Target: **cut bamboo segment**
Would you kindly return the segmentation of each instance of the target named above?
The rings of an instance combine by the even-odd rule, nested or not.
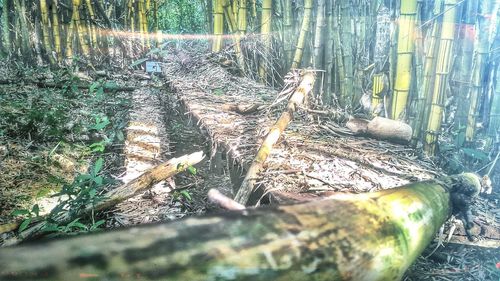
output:
[[[264,141],[258,151],[256,156],[252,162],[242,183],[234,199],[241,204],[246,205],[254,189],[256,183],[256,179],[272,149],[274,144],[276,144],[281,135],[292,119],[297,107],[301,105],[309,92],[313,89],[315,78],[314,73],[310,71],[306,71],[299,86],[298,87],[290,98],[287,108],[276,122],[270,129]]]

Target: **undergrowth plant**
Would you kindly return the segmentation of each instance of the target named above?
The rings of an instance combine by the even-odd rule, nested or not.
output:
[[[72,182],[68,182],[62,179],[57,180],[62,186],[59,192],[53,195],[59,197],[61,202],[45,216],[40,216],[40,206],[34,205],[28,209],[17,209],[10,214],[24,218],[17,231],[22,232],[34,221],[45,221],[44,232],[65,233],[94,231],[104,224],[104,220],[97,220],[93,210],[95,205],[102,200],[105,186],[114,182],[103,176],[104,159],[101,155],[114,143],[124,141],[123,129],[126,124],[126,113],[123,109],[129,105],[129,99],[117,97],[114,92],[105,92],[105,88],[118,88],[116,83],[102,80],[91,83],[88,91],[82,91],[78,86],[81,80],[68,71],[63,71],[55,74],[54,81],[60,87],[52,89],[40,89],[30,92],[21,92],[12,91],[1,97],[0,115],[5,116],[0,122],[0,137],[23,139],[29,139],[37,143],[58,143],[48,155],[49,161],[52,154],[61,142],[70,143],[76,139],[80,139],[84,141],[91,158],[96,158],[93,165],[89,168],[87,173],[78,173]],[[63,214],[75,219],[68,223],[61,224],[56,220]],[[81,217],[81,211],[89,206],[92,211],[87,217]]]

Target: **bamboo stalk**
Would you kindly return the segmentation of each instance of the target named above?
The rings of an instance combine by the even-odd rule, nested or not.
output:
[[[325,88],[323,96],[323,104],[328,105],[333,105],[333,98],[332,93],[334,90],[334,61],[335,57],[334,52],[334,38],[335,34],[334,29],[334,19],[335,21],[333,10],[333,1],[326,1],[326,37],[325,56],[326,60],[325,71],[325,75],[326,79],[325,84]]]
[[[341,44],[342,56],[344,72],[345,72],[343,76],[344,80],[344,88],[343,92],[344,101],[344,105],[347,108],[352,108],[353,104],[354,92],[354,72],[353,49],[352,30],[353,26],[351,12],[351,0],[341,0],[340,12],[341,24],[341,28],[340,32],[341,38]]]
[[[220,52],[222,48],[223,43],[223,39],[222,36],[224,31],[223,30],[223,15],[224,11],[223,4],[223,0],[215,0],[215,6],[213,14],[214,30],[214,35],[215,37],[212,44],[212,52]]]
[[[247,0],[239,0],[238,3],[237,17],[238,27],[238,31],[235,38],[236,44],[236,54],[239,66],[243,73],[245,73],[246,69],[246,65],[244,57],[241,48],[241,36],[244,36],[246,34],[247,26]]]
[[[448,80],[448,75],[451,68],[451,61],[453,53],[453,43],[455,32],[455,23],[457,11],[457,4],[458,0],[445,0],[442,28],[437,59],[438,63],[436,65],[435,81],[432,98],[432,102],[424,145],[424,149],[428,155],[434,155],[436,150],[438,136],[441,126],[441,125],[446,87]]]
[[[1,249],[0,254],[0,280],[50,280],[57,281],[89,278],[103,280],[270,280],[344,280],[370,281],[401,280],[406,270],[422,253],[451,214],[455,206],[451,198],[458,197],[468,201],[472,200],[480,188],[478,179],[470,179],[470,174],[464,174],[409,184],[397,188],[364,194],[338,194],[327,199],[294,205],[240,210],[217,215],[190,218],[165,224],[150,225],[55,240],[37,244],[33,243]],[[464,194],[465,186],[469,187],[473,194]]]
[[[479,109],[480,101],[482,97],[484,76],[487,75],[485,68],[488,60],[489,48],[489,40],[491,16],[492,9],[494,0],[482,0],[480,6],[480,13],[477,21],[478,25],[477,29],[478,31],[475,44],[474,59],[472,70],[472,77],[470,90],[469,94],[470,98],[470,106],[468,112],[466,134],[466,141],[470,142],[474,140],[476,129],[476,121],[479,114]]]
[[[340,38],[340,33],[341,33],[338,20],[339,16],[339,6],[337,2],[333,8],[334,25],[333,26],[334,34],[335,58],[336,65],[338,76],[338,100],[340,107],[345,108],[347,105],[347,96],[345,84],[346,80],[345,79],[345,70],[341,45],[342,45]]]
[[[11,51],[11,45],[10,26],[9,22],[10,16],[9,18],[10,10],[10,5],[8,4],[11,4],[12,0],[5,0],[3,1],[2,12],[1,22],[2,24],[2,42],[3,50],[5,54],[9,54]]]
[[[54,41],[54,45],[57,58],[59,61],[62,57],[62,55],[61,40],[60,31],[59,18],[57,10],[58,4],[58,0],[52,0],[51,10],[52,16],[53,31]]]
[[[271,151],[273,146],[278,140],[281,135],[293,118],[293,115],[296,110],[303,102],[307,95],[313,88],[315,78],[313,72],[307,71],[304,75],[300,84],[291,97],[288,103],[287,109],[282,113],[280,117],[270,129],[264,141],[258,151],[251,165],[248,169],[247,173],[234,199],[241,204],[246,205],[255,187],[256,179],[257,175],[262,169],[265,162]]]
[[[43,45],[47,56],[52,64],[55,64],[54,57],[53,59],[52,53],[51,40],[49,30],[49,20],[48,9],[46,0],[40,0],[39,3],[42,23],[43,41]],[[21,16],[25,16],[23,13]],[[14,1],[18,1],[20,0],[16,0]]]
[[[283,41],[285,56],[284,61],[285,59],[284,68],[286,70],[288,70],[292,63],[294,46],[293,45],[293,17],[292,4],[292,0],[284,0],[284,4],[283,27]]]
[[[439,16],[435,16],[431,31],[429,36],[427,48],[425,53],[423,79],[421,84],[417,84],[418,96],[423,98],[425,100],[419,101],[423,103],[423,110],[417,111],[416,118],[416,124],[413,128],[413,137],[415,146],[422,135],[422,131],[425,132],[427,128],[429,113],[432,103],[432,96],[431,91],[434,87],[435,78],[434,74],[437,62],[436,58],[439,47],[439,42],[438,38],[441,32],[441,24],[437,21],[441,18]],[[439,9],[437,12],[440,13]]]
[[[404,114],[406,109],[410,88],[412,76],[412,60],[414,49],[414,36],[417,11],[417,0],[401,1],[401,14],[398,21],[399,27],[397,49],[397,59],[395,83],[393,92],[391,112],[391,119],[398,120],[404,120],[405,118]]]
[[[473,34],[476,34],[475,24],[477,16],[478,0],[470,0],[464,3],[464,14],[462,22],[460,26],[457,47],[457,57],[455,62],[455,66],[451,80],[453,83],[453,92],[456,93],[457,99],[457,108],[455,116],[454,125],[455,129],[464,132],[467,124],[467,115],[469,108],[469,102],[468,95],[470,91],[471,83],[472,64],[474,49],[474,41]],[[457,143],[463,143],[465,139],[465,134],[459,134],[458,138],[462,138]]]
[[[261,34],[264,46],[263,58],[259,64],[259,76],[261,81],[265,83],[267,80],[269,65],[268,65],[270,58],[272,38],[271,36],[272,20],[272,0],[263,0],[262,4],[261,23]]]
[[[296,48],[294,57],[293,59],[291,68],[295,69],[296,68],[300,67],[305,46],[306,38],[309,32],[312,12],[313,0],[304,0],[304,16],[303,16],[301,28]]]
[[[382,113],[383,101],[384,95],[388,85],[386,74],[382,73],[387,60],[390,42],[390,18],[389,9],[382,5],[377,12],[375,43],[374,58],[375,63],[372,88],[371,111],[372,115],[377,116]]]

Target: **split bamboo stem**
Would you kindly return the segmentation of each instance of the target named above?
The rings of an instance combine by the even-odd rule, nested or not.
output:
[[[315,78],[314,73],[310,71],[306,71],[299,86],[298,87],[290,98],[286,110],[282,113],[280,117],[270,129],[264,141],[258,151],[257,154],[248,170],[246,175],[234,199],[241,204],[246,205],[249,200],[251,195],[254,190],[258,173],[262,170],[264,163],[270,154],[274,144],[276,144],[281,135],[288,125],[292,120],[297,107],[301,105],[309,92],[313,89]]]

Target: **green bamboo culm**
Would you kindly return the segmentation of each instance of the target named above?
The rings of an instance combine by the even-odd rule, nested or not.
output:
[[[304,15],[302,21],[301,29],[294,56],[291,68],[297,68],[301,66],[302,58],[304,51],[306,41],[306,37],[309,33],[312,14],[313,0],[304,0]]]
[[[467,115],[469,108],[469,101],[468,96],[471,84],[472,63],[474,51],[474,38],[472,35],[477,32],[475,24],[477,16],[478,0],[470,0],[463,3],[463,16],[458,36],[457,48],[457,56],[455,60],[455,67],[451,79],[451,87],[457,98],[457,108],[454,123],[455,130],[459,131],[459,139],[456,143],[463,143],[465,140],[465,134],[464,134],[467,123]]]
[[[345,106],[348,108],[352,106],[352,100],[354,97],[354,68],[353,53],[352,30],[352,25],[351,4],[352,4],[350,0],[341,0],[340,6],[341,32],[340,31],[341,39],[341,45],[342,55],[344,70],[344,89],[342,90],[342,94],[344,101]]]
[[[491,24],[491,13],[494,0],[484,0],[480,2],[480,12],[478,16],[477,23],[478,25],[476,29],[478,31],[475,46],[474,59],[473,63],[471,85],[469,94],[470,98],[470,103],[468,112],[466,134],[466,141],[473,141],[476,130],[476,121],[479,114],[479,104],[482,97],[483,85],[484,78],[486,74],[486,66],[489,54],[489,36]]]
[[[2,8],[1,22],[2,26],[2,38],[3,54],[8,55],[11,51],[10,28],[9,27],[9,7],[10,0],[3,0],[1,8]]]

